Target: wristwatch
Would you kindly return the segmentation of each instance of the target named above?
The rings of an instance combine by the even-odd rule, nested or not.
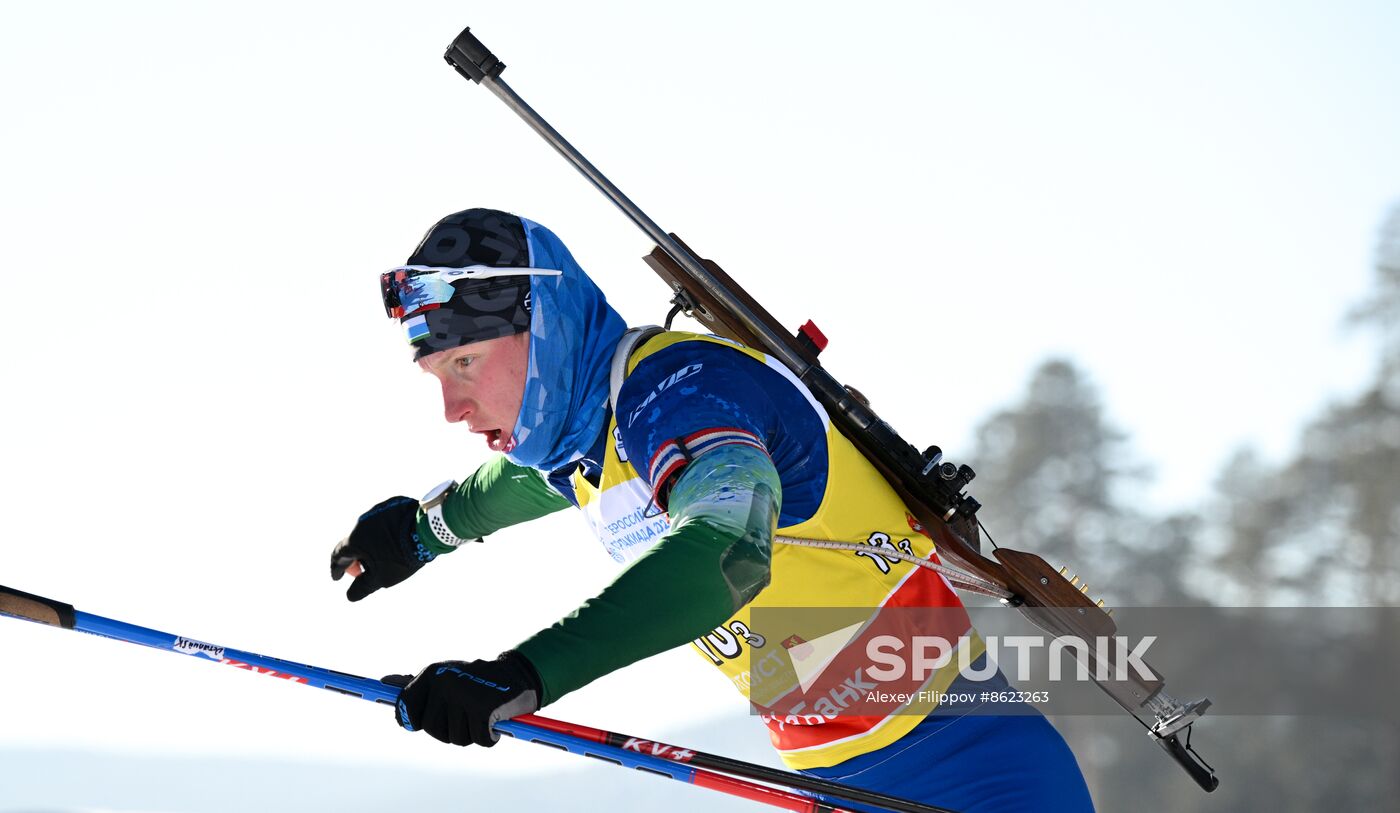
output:
[[[442,506],[448,496],[459,485],[455,480],[448,480],[430,490],[420,501],[420,508],[428,520],[429,526],[437,541],[446,546],[456,548],[468,542],[482,542],[481,538],[464,538],[456,536],[449,528],[442,514]]]

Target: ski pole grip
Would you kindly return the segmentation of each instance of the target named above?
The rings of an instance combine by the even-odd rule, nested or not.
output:
[[[494,77],[500,74],[505,67],[478,38],[471,34],[469,27],[464,29],[451,44],[444,55],[445,60],[463,76],[477,83],[488,77]]]
[[[0,585],[0,613],[9,615],[47,625],[73,629],[75,625],[75,610],[73,606],[5,587]]]

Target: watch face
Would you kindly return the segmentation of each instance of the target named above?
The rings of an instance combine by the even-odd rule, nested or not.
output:
[[[436,486],[425,495],[421,502],[422,509],[425,511],[429,510],[441,504],[449,492],[458,485],[455,481],[450,480]]]

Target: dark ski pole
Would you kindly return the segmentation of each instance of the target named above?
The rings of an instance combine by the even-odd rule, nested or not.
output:
[[[732,795],[799,813],[849,813],[840,808],[784,788],[758,784],[751,779],[819,793],[846,801],[877,805],[899,813],[957,813],[947,809],[914,803],[808,777],[582,726],[532,715],[523,715],[494,725],[501,734]],[[0,615],[182,654],[391,706],[396,704],[401,688],[390,683],[209,643],[78,611],[71,605],[0,586]],[[643,752],[637,745],[644,742],[649,747]]]

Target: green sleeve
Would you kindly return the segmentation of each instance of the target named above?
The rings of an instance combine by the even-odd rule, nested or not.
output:
[[[443,519],[454,534],[464,539],[480,538],[506,527],[541,517],[569,506],[569,501],[551,488],[541,472],[531,468],[518,466],[502,456],[485,463],[448,495],[442,506]],[[418,519],[419,536],[433,553],[442,554],[457,549],[439,543],[431,532],[426,517],[420,512]]]
[[[535,667],[543,685],[541,704],[549,703],[607,673],[692,640],[718,627],[767,585],[770,572],[771,546],[780,500],[779,476],[764,452],[737,446],[718,449],[691,462],[671,493],[670,508],[673,524],[659,543],[630,566],[600,594],[554,625],[515,647]]]

